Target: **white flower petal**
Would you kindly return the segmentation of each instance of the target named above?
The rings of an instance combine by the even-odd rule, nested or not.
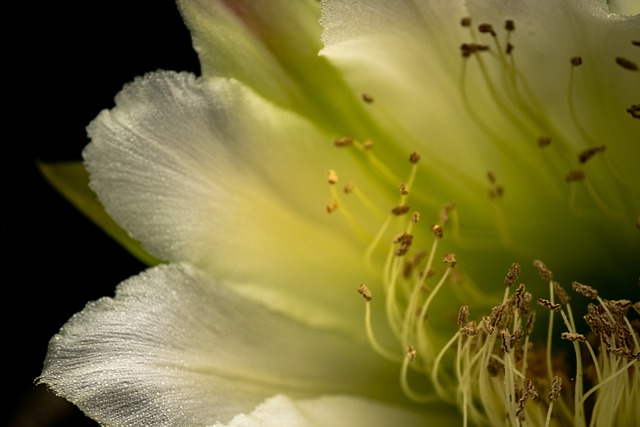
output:
[[[88,127],[92,142],[83,153],[91,177],[91,184],[110,215],[151,253],[164,260],[189,262],[222,279],[229,279],[251,297],[290,313],[307,322],[346,328],[360,328],[361,307],[354,290],[358,283],[367,279],[359,269],[345,269],[344,265],[361,265],[362,241],[344,239],[345,233],[351,233],[349,225],[326,214],[325,207],[331,196],[326,179],[327,170],[349,163],[344,170],[357,170],[349,156],[337,152],[329,136],[324,135],[298,117],[283,111],[264,101],[236,82],[224,79],[200,80],[189,75],[164,72],[148,75],[127,86],[116,98],[116,108],[104,112]]]
[[[295,400],[283,395],[278,395],[268,399],[257,407],[252,413],[238,415],[224,427],[301,427],[305,426],[322,427],[362,426],[371,427],[443,425],[460,425],[461,421],[460,416],[453,411],[442,405],[424,408],[419,414],[365,399],[351,396],[325,396],[315,399]],[[223,427],[221,423],[214,427]]]
[[[292,396],[311,396],[323,393],[360,393],[393,397],[393,389],[397,390],[395,370],[384,364],[366,348],[336,334],[308,329],[247,300],[191,267],[173,264],[153,268],[124,282],[118,287],[115,298],[104,298],[92,303],[70,320],[51,341],[43,372],[39,379],[99,422],[108,425],[132,426],[147,425],[204,425],[228,421],[237,414],[249,412],[269,395],[283,393]]]

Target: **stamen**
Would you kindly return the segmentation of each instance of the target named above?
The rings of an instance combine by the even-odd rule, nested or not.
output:
[[[548,396],[550,401],[546,419],[545,427],[547,427],[550,425],[551,417],[553,409],[554,402],[559,398],[562,386],[562,381],[560,377],[556,375],[553,378],[550,391]]]
[[[365,327],[368,340],[374,351],[388,360],[395,362],[399,362],[400,360],[398,356],[393,352],[384,348],[377,339],[374,334],[371,322],[371,309],[370,305],[372,298],[372,294],[366,285],[362,284],[357,287],[358,292],[365,300]]]

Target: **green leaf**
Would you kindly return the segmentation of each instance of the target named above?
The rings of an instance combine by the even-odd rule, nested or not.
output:
[[[133,239],[109,216],[93,191],[89,188],[89,175],[80,161],[46,163],[38,161],[37,165],[43,175],[51,185],[85,215],[133,255],[147,265],[155,265],[162,262],[145,251],[139,242]]]

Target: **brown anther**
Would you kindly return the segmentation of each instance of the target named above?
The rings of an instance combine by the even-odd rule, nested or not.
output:
[[[351,137],[344,136],[334,140],[334,145],[337,147],[344,147],[352,145],[354,141]]]
[[[501,337],[502,345],[502,349],[504,353],[509,353],[512,347],[511,346],[511,336],[508,330],[506,329],[502,329],[500,333]]]
[[[533,328],[535,324],[536,316],[536,311],[531,311],[527,319],[526,327],[527,335],[531,335]]]
[[[572,283],[572,289],[582,295],[588,298],[593,299],[597,299],[599,294],[598,294],[597,290],[587,285],[585,285],[576,281],[575,281],[573,282]]]
[[[560,284],[554,281],[553,283],[552,283],[555,295],[559,298],[562,304],[568,304],[570,300],[570,298],[566,291],[560,286]]]
[[[365,150],[369,150],[373,148],[374,146],[374,145],[373,141],[369,140],[367,140],[363,143],[363,147]]]
[[[326,205],[326,209],[327,213],[331,213],[335,211],[338,207],[337,201],[333,200]]]
[[[440,222],[444,225],[448,224],[449,220],[449,214],[455,207],[456,203],[451,201],[446,203],[444,207],[440,210],[439,216]]]
[[[410,345],[408,347],[407,345],[407,350],[406,354],[409,361],[412,362],[414,361],[417,355],[417,353],[414,347]]]
[[[394,239],[394,243],[399,243],[400,247],[396,250],[395,254],[398,256],[404,256],[409,250],[412,244],[413,238],[412,234],[404,233]]]
[[[549,146],[551,143],[551,138],[547,136],[543,136],[538,139],[538,146],[542,148]]]
[[[632,40],[632,45],[636,46],[640,46],[640,40]]]
[[[432,267],[431,267],[425,271],[424,274],[424,278],[429,278],[434,276],[436,272],[436,270]]]
[[[489,170],[486,174],[488,179],[491,184],[492,182],[492,184],[496,182],[496,177],[494,172]]]
[[[478,29],[480,33],[490,33],[493,37],[494,35],[495,38],[496,34],[491,24],[485,23],[478,25]]]
[[[582,58],[579,56],[574,56],[576,57],[572,57],[570,60],[571,65],[576,66],[578,66],[582,64]]]
[[[637,64],[632,61],[622,57],[616,57],[616,60],[615,58],[616,63],[622,67],[631,71],[638,71],[639,69]]]
[[[355,187],[354,183],[350,182],[349,182],[345,184],[343,188],[344,193],[348,194],[352,192]]]
[[[546,299],[542,298],[538,298],[537,301],[538,305],[539,305],[548,309],[552,311],[557,312],[561,310],[562,306],[559,304],[552,303],[552,302]]]
[[[593,157],[597,153],[605,151],[605,146],[603,145],[601,146],[589,148],[581,152],[578,157],[580,162],[580,163],[584,164],[585,163]]]
[[[363,93],[362,95],[362,99],[365,103],[370,104],[374,102],[374,98],[370,95],[366,93]]]
[[[444,263],[448,264],[451,268],[455,267],[457,263],[455,256],[455,254],[451,253],[447,253],[443,258]]]
[[[460,308],[458,315],[457,322],[459,327],[461,328],[466,325],[467,325],[468,321],[469,313],[469,307],[466,305],[462,305]]]
[[[479,334],[479,331],[476,325],[473,322],[459,328],[461,329],[459,329],[461,335],[466,336],[474,336]]]
[[[398,216],[406,213],[410,210],[410,206],[406,204],[402,205],[400,205],[393,208],[391,211],[393,214]]]
[[[491,377],[495,377],[499,375],[503,368],[503,365],[493,358],[491,358],[488,363],[487,368],[488,372]]]
[[[635,104],[625,110],[634,118],[640,119],[640,104]]]
[[[516,281],[519,276],[521,268],[520,264],[516,263],[513,263],[510,267],[510,268],[506,276],[504,281],[505,287],[511,287],[515,281]]]
[[[553,378],[550,391],[549,394],[549,399],[550,401],[554,401],[558,399],[559,398],[562,387],[562,379],[558,376],[557,375],[553,377]]]
[[[419,162],[421,158],[421,156],[416,152],[412,152],[409,157],[409,159],[410,163],[415,164]]]
[[[443,230],[441,226],[437,224],[433,224],[435,225],[432,225],[431,230],[438,239],[441,239],[443,236]]]
[[[574,342],[579,341],[586,341],[586,337],[582,334],[578,333],[562,332],[561,335],[561,339]]]
[[[514,49],[514,45],[512,43],[508,42],[506,46],[506,54],[509,55]]]
[[[571,171],[570,171],[565,178],[566,183],[567,182],[572,182],[583,181],[585,177],[584,171],[576,169]]]
[[[460,25],[463,27],[467,27],[471,26],[472,21],[471,18],[472,17],[462,17],[460,21]]]
[[[372,294],[366,285],[362,284],[360,284],[357,289],[358,293],[368,302],[372,300]]]
[[[514,31],[515,29],[515,24],[513,20],[510,19],[505,21],[505,30],[510,31]]]
[[[408,186],[405,184],[400,184],[399,188],[400,192],[402,195],[406,195],[409,194]]]
[[[544,263],[540,260],[534,260],[533,265],[536,269],[541,278],[546,281],[551,281],[553,278],[553,274]]]
[[[414,212],[411,217],[411,221],[414,223],[415,223],[419,222],[420,218],[420,213],[418,212]]]
[[[333,170],[329,170],[327,174],[327,182],[332,185],[336,184],[338,180],[338,177],[335,171]]]
[[[525,378],[524,381],[524,386],[527,393],[530,397],[533,400],[537,400],[539,396],[538,392],[533,383],[529,378]]]

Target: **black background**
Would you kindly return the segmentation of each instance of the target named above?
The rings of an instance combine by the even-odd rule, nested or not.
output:
[[[172,0],[117,0],[108,2],[24,2],[15,9],[3,9],[3,73],[2,180],[1,239],[3,260],[2,299],[2,379],[3,397],[0,424],[13,426],[95,426],[77,410],[34,386],[33,381],[40,372],[48,341],[72,314],[82,309],[87,301],[111,294],[120,281],[142,270],[144,266],[111,240],[50,187],[37,170],[36,161],[79,160],[81,151],[88,141],[84,128],[101,109],[113,106],[113,98],[123,85],[139,75],[158,69],[186,70],[199,73],[197,58],[192,49],[188,32]]]

